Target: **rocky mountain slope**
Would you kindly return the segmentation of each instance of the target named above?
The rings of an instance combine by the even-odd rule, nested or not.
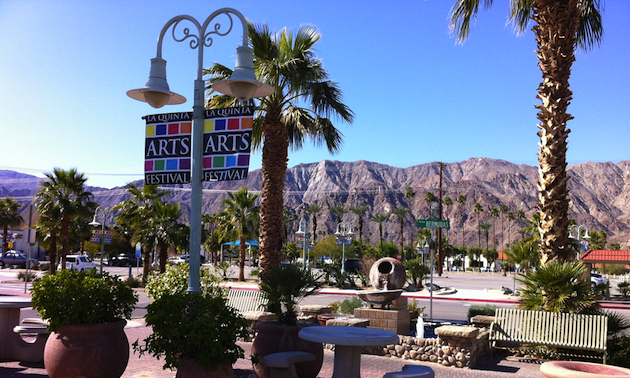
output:
[[[315,201],[325,209],[318,216],[318,229],[333,234],[336,218],[327,208],[341,204],[348,208],[364,205],[369,208],[364,217],[364,239],[378,243],[378,223],[367,221],[376,213],[389,212],[398,207],[411,207],[411,215],[405,221],[405,239],[409,241],[409,233],[415,230],[415,219],[429,217],[428,203],[424,200],[427,191],[432,191],[437,197],[439,188],[439,163],[433,162],[406,168],[398,168],[367,161],[345,162],[325,160],[317,163],[301,164],[288,169],[285,181],[285,206],[300,217],[305,215],[304,208]],[[443,197],[450,196],[454,204],[444,208],[444,218],[450,219],[452,228],[447,234],[456,245],[462,244],[477,245],[477,219],[472,210],[476,201],[483,205],[484,211],[480,216],[482,221],[495,224],[490,231],[490,239],[501,245],[520,237],[518,230],[526,224],[523,220],[508,221],[503,213],[498,219],[489,215],[490,208],[505,204],[509,211],[523,210],[529,219],[534,212],[537,201],[536,183],[537,167],[514,164],[506,161],[486,158],[473,158],[462,162],[445,164],[443,168]],[[568,168],[571,205],[570,217],[587,226],[589,230],[607,231],[609,243],[616,242],[627,248],[630,237],[630,160],[618,163],[588,163],[572,165]],[[203,213],[218,212],[226,193],[247,185],[253,191],[260,190],[260,170],[254,170],[244,181],[204,183]],[[10,171],[0,171],[0,197],[12,196],[21,202],[28,202],[37,191],[40,178]],[[92,188],[96,202],[111,207],[125,198],[124,187],[109,189]],[[172,193],[168,200],[180,202],[184,211],[189,209],[190,193],[189,186],[168,186]],[[400,241],[399,220],[392,214],[384,227],[386,240]],[[410,201],[404,197],[405,188],[411,186],[417,194]],[[357,215],[346,213],[343,220],[357,225]],[[468,198],[462,207],[455,202],[461,193]]]

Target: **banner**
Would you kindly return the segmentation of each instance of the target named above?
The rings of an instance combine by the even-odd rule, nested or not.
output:
[[[103,237],[103,231],[101,230],[92,230],[92,234],[90,240],[91,243],[97,244],[101,244],[101,240]],[[114,233],[113,231],[105,230],[105,236],[103,240],[103,244],[111,244],[113,239],[113,235]]]
[[[203,162],[202,181],[220,181],[245,179],[248,173],[253,123],[254,106],[240,107],[205,110],[204,119]],[[146,126],[145,153],[145,184],[182,184],[190,182],[191,158],[192,112],[161,114],[145,116]]]

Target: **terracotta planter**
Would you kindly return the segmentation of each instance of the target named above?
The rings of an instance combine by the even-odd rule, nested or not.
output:
[[[183,359],[181,365],[177,371],[176,378],[234,378],[235,376],[232,365],[223,364],[216,366],[216,370],[211,368],[209,371],[206,371],[201,367],[195,363],[193,359]]]
[[[44,351],[44,364],[50,378],[80,377],[103,378],[120,378],[127,367],[130,351],[128,339],[124,332],[125,320],[115,322],[110,323],[66,325],[60,328],[57,333],[52,333],[48,339]]]
[[[616,366],[593,363],[574,361],[548,361],[541,365],[540,370],[545,378],[596,378],[619,377],[630,377],[630,369],[628,369]]]
[[[298,363],[295,365],[297,374],[301,378],[316,378],[323,364],[323,344],[308,341],[298,338],[298,332],[305,326],[320,326],[316,324],[292,326],[283,325],[277,322],[259,322],[256,326],[258,333],[253,342],[251,350],[252,355],[257,353],[260,359],[267,355],[279,352],[294,351],[301,351],[311,353],[315,355],[315,361]],[[263,367],[260,363],[253,366],[258,378],[270,378],[269,372],[269,368]]]

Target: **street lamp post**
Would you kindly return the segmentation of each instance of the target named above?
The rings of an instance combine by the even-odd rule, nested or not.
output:
[[[191,49],[198,49],[197,68],[197,77],[194,83],[194,95],[191,149],[191,219],[189,252],[190,256],[189,283],[188,292],[200,292],[199,275],[201,239],[202,172],[203,168],[203,149],[205,85],[203,78],[203,48],[212,46],[213,36],[224,36],[230,33],[234,25],[233,16],[237,17],[242,24],[243,42],[237,49],[236,66],[230,79],[213,83],[212,88],[218,92],[235,97],[242,101],[257,97],[267,96],[273,93],[273,87],[257,81],[253,67],[253,51],[248,44],[248,23],[240,12],[231,8],[222,8],[212,13],[202,25],[193,17],[186,15],[175,16],[165,24],[159,35],[156,58],[151,59],[151,68],[149,78],[144,88],[127,91],[127,95],[134,99],[148,103],[155,108],[160,108],[165,105],[183,104],[187,100],[182,96],[170,91],[166,78],[166,60],[162,59],[162,42],[167,31],[173,26],[172,37],[177,42],[188,41]],[[187,27],[180,38],[174,34],[181,21],[189,21],[197,29],[197,35]],[[217,21],[209,28],[214,19],[220,15],[226,15],[230,23],[226,31],[221,31],[221,24]]]
[[[98,206],[95,211],[93,221],[88,224],[95,227],[101,226],[102,233],[101,238],[101,244],[100,265],[100,274],[103,275],[103,262],[104,248],[105,232],[105,228],[107,221],[109,213],[109,209],[101,206]],[[102,223],[97,222],[97,216],[100,210],[101,214],[101,219]]]
[[[306,232],[303,230],[305,229],[307,225],[306,220],[302,217],[299,222],[299,228],[296,232],[297,235],[303,238],[303,262],[305,268],[306,266],[306,255],[307,243]]]
[[[580,256],[580,251],[582,247],[581,241],[584,239],[590,239],[590,236],[588,234],[588,230],[586,225],[571,225],[569,228],[569,233],[568,237],[572,239],[576,239],[577,240],[579,245],[577,254],[579,255],[577,257],[579,260]],[[572,230],[576,230],[576,236],[574,236],[573,237]],[[583,234],[584,236],[581,235]]]
[[[345,247],[349,239],[350,241],[353,234],[352,229],[352,224],[342,222],[337,225],[337,232],[336,230],[335,235],[340,242],[341,240],[342,248],[342,265],[341,272],[345,274]]]

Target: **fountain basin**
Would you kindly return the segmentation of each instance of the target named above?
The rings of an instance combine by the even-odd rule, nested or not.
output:
[[[380,290],[357,293],[357,296],[364,301],[371,305],[381,305],[382,307],[389,306],[393,300],[397,299],[402,293],[402,288],[397,290],[386,290],[378,291]]]
[[[603,378],[614,377],[626,377],[630,378],[630,369],[628,369],[616,366],[585,362],[573,361],[548,361],[541,365],[540,370],[545,378],[594,378],[599,377]]]

